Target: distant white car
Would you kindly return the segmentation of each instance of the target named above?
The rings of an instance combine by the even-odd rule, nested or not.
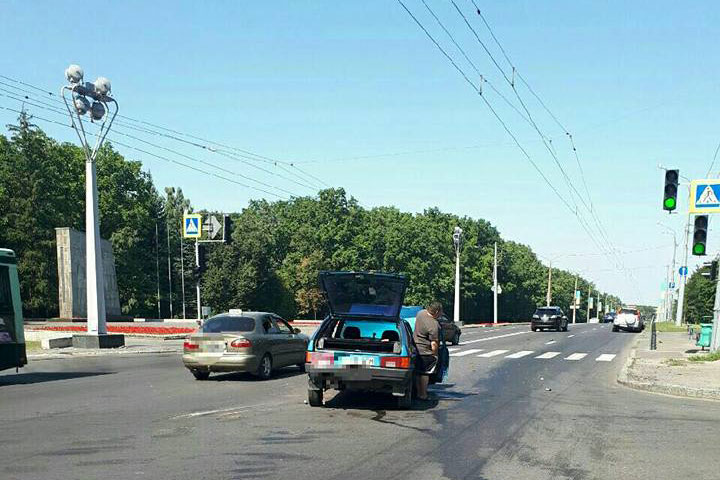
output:
[[[620,330],[624,330],[637,332],[641,332],[644,327],[644,322],[638,309],[631,307],[622,307],[620,310],[614,320],[612,329],[615,333]]]

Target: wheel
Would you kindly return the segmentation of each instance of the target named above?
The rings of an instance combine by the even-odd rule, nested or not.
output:
[[[308,402],[311,407],[318,407],[323,405],[323,390],[312,390],[308,389]]]
[[[301,363],[297,364],[298,369],[302,372],[305,372],[305,363]]]
[[[612,329],[613,332],[618,332],[618,328],[617,326],[613,326]]]
[[[209,378],[210,372],[208,371],[193,370],[192,373],[196,380],[206,380]]]
[[[403,396],[397,398],[397,404],[398,408],[403,409],[407,409],[411,408],[412,404],[412,387],[408,387],[405,392]]]
[[[452,345],[458,345],[460,341],[460,332],[456,332],[455,336],[454,337],[451,342]]]
[[[265,380],[270,378],[272,373],[272,359],[270,355],[266,353],[262,358],[258,367],[257,373],[256,374],[260,379]]]

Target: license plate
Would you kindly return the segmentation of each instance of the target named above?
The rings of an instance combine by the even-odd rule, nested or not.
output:
[[[225,343],[215,342],[217,343],[206,343],[201,345],[201,351],[208,353],[217,353],[224,352],[225,348]]]
[[[370,357],[352,356],[348,356],[346,357],[339,357],[337,363],[344,365],[369,366],[374,366],[374,359]]]

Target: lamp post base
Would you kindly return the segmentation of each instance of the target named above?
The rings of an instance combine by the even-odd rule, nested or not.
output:
[[[78,334],[72,336],[72,346],[76,348],[96,349],[111,348],[117,348],[125,345],[124,336],[123,334]]]

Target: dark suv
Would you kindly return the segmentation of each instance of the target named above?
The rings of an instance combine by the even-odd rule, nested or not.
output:
[[[558,331],[568,331],[568,320],[561,308],[556,306],[550,306],[548,307],[538,307],[532,317],[531,324],[531,330],[534,331],[545,329],[554,329]]]

